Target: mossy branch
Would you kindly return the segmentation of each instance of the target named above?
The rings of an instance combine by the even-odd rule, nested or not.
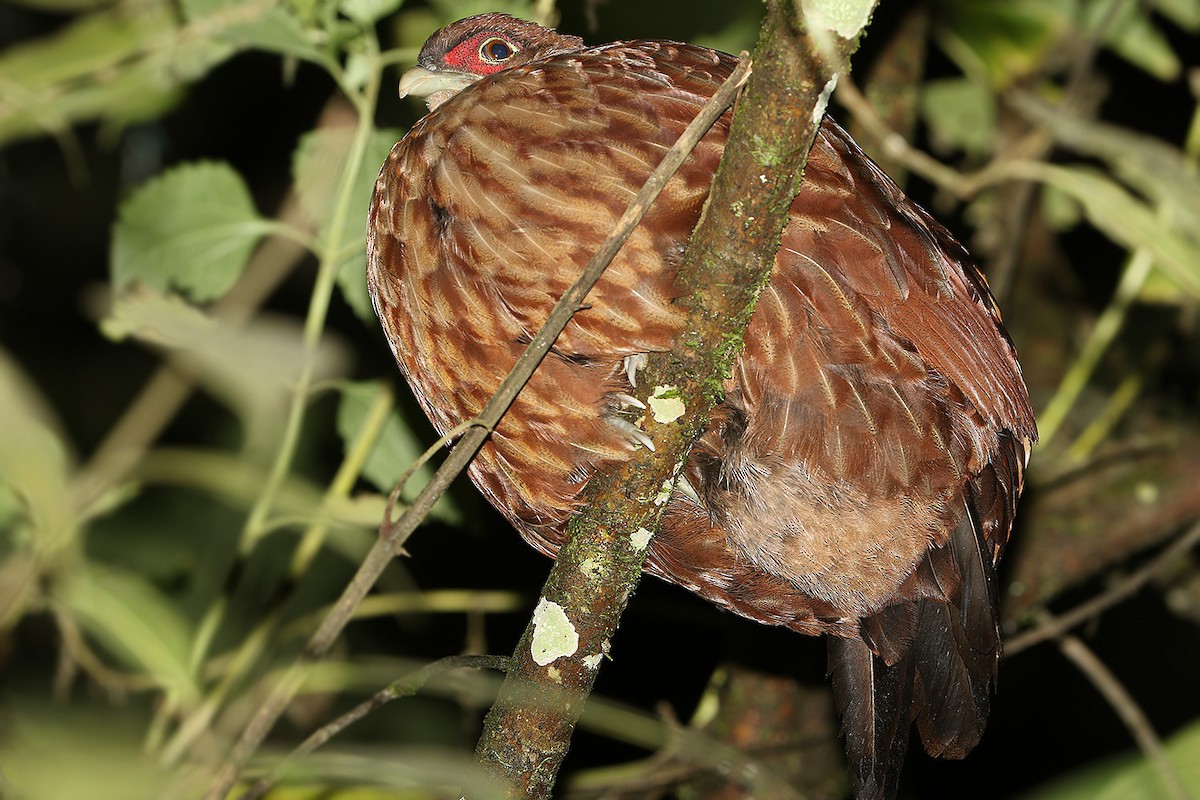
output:
[[[587,506],[569,525],[569,538],[557,557],[532,620],[517,647],[505,683],[485,723],[475,758],[487,769],[509,781],[514,796],[548,798],[575,725],[644,563],[649,532],[656,530],[666,501],[691,447],[704,428],[742,346],[745,328],[771,269],[789,209],[836,76],[855,47],[874,3],[864,2],[851,23],[822,14],[800,19],[797,4],[772,0],[755,52],[754,72],[735,111],[730,137],[705,210],[692,236],[680,272],[689,336],[670,353],[652,355],[639,379],[638,398],[649,405],[655,392],[684,400],[683,414],[664,423],[647,414],[646,429],[657,450],[641,450],[614,474],[596,476],[589,484]]]

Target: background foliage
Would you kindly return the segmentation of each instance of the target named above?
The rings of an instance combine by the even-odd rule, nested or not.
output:
[[[278,670],[289,663],[372,541],[392,484],[430,442],[371,315],[363,279],[363,220],[373,178],[391,145],[424,108],[392,99],[395,81],[432,28],[483,9],[561,20],[593,42],[651,35],[737,50],[753,42],[762,8],[757,2],[578,3],[363,0],[24,0],[0,5],[0,682],[0,794],[17,798],[196,796]],[[1156,549],[1200,519],[1200,339],[1200,201],[1196,0],[895,0],[883,3],[855,65],[855,83],[838,90],[859,140],[972,248],[989,274],[1024,362],[1043,433],[1008,567],[1005,622],[1013,635],[988,736],[968,762],[947,765],[912,755],[904,784],[913,797],[1159,798],[1200,792],[1200,581],[1194,552],[1153,562]],[[666,788],[688,797],[732,796],[757,764],[796,774],[797,796],[836,797],[845,791],[823,688],[821,643],[728,617],[679,591],[647,581],[635,599],[569,761],[564,795],[649,796]],[[440,504],[293,707],[257,766],[268,767],[312,729],[432,659],[458,653],[508,652],[547,568],[466,486]],[[438,676],[419,695],[382,708],[306,760],[274,796],[425,797],[462,778],[494,678],[461,671]],[[1150,563],[1152,583],[1080,629],[1087,646],[1130,692],[1102,698],[1054,642],[1027,647],[1049,618],[1109,592]],[[1117,714],[1138,715],[1143,750],[1154,754],[1157,728],[1175,772],[1141,755]]]

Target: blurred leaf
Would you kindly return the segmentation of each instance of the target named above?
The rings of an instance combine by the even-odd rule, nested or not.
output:
[[[367,84],[370,79],[375,68],[375,61],[364,53],[352,52],[347,56],[341,82],[344,87],[350,87],[355,91],[361,91]]]
[[[1178,228],[1187,231],[1200,232],[1200,184],[1181,150],[1159,139],[1124,128],[1084,118],[1067,110],[1053,107],[1026,92],[1012,92],[1007,101],[1032,122],[1050,132],[1058,142],[1082,154],[1103,159],[1121,179],[1168,209],[1172,215],[1179,215]]]
[[[76,122],[97,118],[114,127],[160,115],[178,99],[181,87],[199,78],[234,52],[231,47],[208,34],[200,35],[180,28],[172,3],[147,0],[136,4],[122,4],[78,18],[49,36],[14,46],[0,56],[0,143],[26,136],[64,131]]]
[[[362,471],[362,476],[385,494],[390,493],[399,479],[424,451],[426,447],[396,411],[392,409],[389,413]],[[384,393],[388,391],[381,381],[341,384],[342,398],[338,408],[337,428],[345,447],[348,451],[362,429],[372,408]],[[410,478],[402,497],[411,501],[433,475],[433,467],[426,463]],[[458,521],[460,516],[448,495],[443,495],[431,511],[431,516],[453,523]]]
[[[139,479],[153,483],[202,489],[241,509],[250,509],[258,498],[259,488],[269,478],[265,467],[242,456],[218,451],[184,448],[159,448],[150,452],[139,466],[137,473]],[[280,515],[307,523],[316,520],[318,512],[323,509],[327,520],[340,528],[376,528],[384,512],[386,498],[371,493],[349,498],[324,499],[324,488],[294,473],[282,483],[276,508]],[[353,551],[356,558],[364,551]]]
[[[1021,162],[1012,165],[1013,172],[1020,177],[1045,182],[1069,194],[1079,202],[1093,225],[1106,235],[1130,249],[1145,249],[1154,256],[1156,266],[1182,289],[1194,297],[1200,298],[1200,243],[1194,238],[1195,230],[1187,233],[1167,223],[1156,212],[1104,174],[1085,167],[1061,167],[1038,162]]]
[[[328,62],[331,56],[314,42],[324,36],[320,31],[308,31],[298,18],[285,6],[270,0],[183,0],[182,5],[186,18],[219,39],[241,49],[255,48],[320,63]]]
[[[1079,224],[1083,217],[1080,205],[1068,194],[1050,185],[1044,185],[1041,192],[1040,208],[1044,219],[1051,228],[1060,232],[1069,230]]]
[[[7,487],[8,522],[5,547],[35,547],[39,556],[45,556],[69,542],[75,526],[74,501],[70,491],[70,470],[69,447],[62,437],[48,405],[25,376],[19,367],[4,351],[0,350],[0,431],[0,487]],[[19,502],[20,516],[13,516],[11,502]],[[19,525],[17,519],[28,520],[28,527]]]
[[[744,3],[736,5],[737,12],[721,30],[712,33],[698,35],[691,40],[695,44],[735,54],[742,50],[752,51],[758,36],[765,8],[759,4]]]
[[[60,431],[48,405],[19,367],[4,351],[0,349],[0,560],[0,630],[7,631],[19,621],[38,594],[45,572],[57,567],[60,554],[73,542],[78,523],[75,517],[75,504],[70,485],[71,467],[68,444]]]
[[[1170,800],[1178,795],[1168,789],[1155,765],[1143,757],[1123,755],[1103,762],[1023,796],[1021,800]],[[1194,722],[1167,739],[1164,744],[1167,756],[1186,788],[1193,794],[1200,794],[1200,722]]]
[[[351,205],[336,238],[332,230],[334,212],[354,134],[352,126],[331,126],[317,129],[302,136],[293,157],[293,172],[300,204],[312,221],[319,226],[318,241],[325,248],[335,238],[342,254],[338,263],[338,284],[345,299],[360,318],[372,322],[374,316],[366,286],[365,265],[365,230],[368,208],[378,171],[401,134],[397,130],[385,129],[371,131],[361,168],[353,178]]]
[[[402,5],[402,0],[341,0],[340,9],[349,18],[364,25],[369,25],[397,10]]]
[[[69,12],[82,12],[116,5],[117,0],[7,0],[11,4],[41,11],[62,13]]]
[[[186,24],[180,24],[177,6],[166,0],[141,0],[136,3],[122,3],[79,17],[49,36],[12,47],[0,57],[0,143],[25,136],[61,132],[78,122],[98,118],[115,128],[161,115],[179,98],[182,89],[240,50],[256,48],[331,66],[333,49],[340,39],[328,30],[309,30],[284,6],[272,0],[186,0],[182,3]]]
[[[375,747],[359,745],[324,749],[309,755],[289,769],[289,793],[277,795],[283,800],[320,800],[330,797],[329,783],[340,787],[335,796],[341,800],[344,791],[355,800],[388,800],[392,798],[425,798],[446,797],[446,787],[455,786],[459,794],[481,800],[504,800],[511,797],[494,775],[473,761],[465,752],[431,747]],[[317,786],[304,786],[305,780],[318,782]],[[383,787],[390,790],[388,794],[381,793]]]
[[[1101,24],[1106,25],[1104,41],[1113,51],[1131,63],[1163,81],[1174,80],[1180,74],[1181,64],[1169,42],[1151,22],[1143,5],[1122,0],[1095,0],[1084,5],[1084,28],[1094,30]],[[1112,19],[1114,4],[1119,4]]]
[[[236,171],[225,163],[203,162],[177,167],[139,188],[121,207],[114,231],[111,260],[114,286],[119,290],[139,281],[161,293],[175,288],[197,301],[212,300],[224,294],[239,277],[259,239],[270,230],[269,223],[258,215],[246,186]]]
[[[31,90],[44,87],[115,68],[122,62],[143,50],[147,41],[170,34],[174,26],[169,7],[165,3],[146,2],[137,14],[121,6],[77,18],[49,36],[17,44],[5,51],[0,59],[0,75]]]
[[[935,17],[938,21],[937,36],[943,48],[968,76],[983,80],[996,87],[1005,87],[1041,66],[1046,53],[1058,42],[1071,24],[1075,0],[941,0]]]
[[[135,798],[196,797],[204,790],[203,776],[187,769],[164,770],[144,755],[143,742],[147,720],[143,715],[129,709],[88,704],[86,700],[73,696],[71,706],[59,701],[34,701],[32,691],[12,691],[6,698],[4,720],[5,734],[0,740],[0,760],[4,765],[4,796],[29,800],[61,800],[65,798],[86,798],[90,800],[129,800]]]
[[[521,18],[537,20],[539,3],[534,0],[431,0],[431,4],[437,11],[443,25],[455,20],[481,13],[497,11]]]
[[[184,371],[197,377],[206,388],[239,412],[250,435],[271,435],[282,420],[281,409],[285,407],[299,373],[308,358],[313,359],[314,380],[326,380],[346,369],[347,353],[329,337],[312,353],[306,352],[300,324],[293,320],[260,315],[243,327],[235,327],[210,316],[174,297],[163,297],[146,288],[120,296],[102,328],[113,338],[133,336],[151,345],[165,348]]]
[[[0,533],[9,534],[5,537],[0,539],[0,554],[6,552],[13,543],[11,534],[12,528],[16,523],[17,519],[22,516],[22,503],[16,493],[11,486],[0,483]]]
[[[1173,281],[1164,274],[1162,270],[1155,269],[1151,271],[1142,285],[1137,295],[1138,301],[1143,303],[1173,306],[1181,304],[1184,300],[1183,293],[1177,283]]]
[[[188,668],[192,627],[173,601],[140,575],[94,564],[74,571],[63,580],[61,587],[62,598],[72,615],[86,631],[129,667],[149,677],[180,701],[185,703],[195,698],[199,691]]]
[[[996,130],[996,112],[994,99],[990,92],[967,78],[951,78],[931,81],[923,86],[920,103],[922,115],[929,127],[934,144],[941,150],[960,149],[971,155],[983,155],[991,152]]]
[[[1157,0],[1154,4],[1154,10],[1188,32],[1194,33],[1200,30],[1200,0]]]

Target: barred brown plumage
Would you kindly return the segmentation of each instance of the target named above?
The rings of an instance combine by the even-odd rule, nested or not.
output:
[[[962,758],[983,732],[999,649],[995,565],[1009,536],[1035,426],[1020,369],[986,284],[952,236],[905,196],[833,121],[823,121],[767,286],[747,331],[746,345],[707,432],[694,449],[647,558],[646,570],[749,618],[809,634],[830,633],[830,666],[858,798],[893,795],[910,724],[915,721],[928,753]],[[401,368],[435,427],[442,433],[477,413],[666,150],[733,68],[733,58],[708,49],[666,41],[635,41],[585,48],[581,40],[502,15],[488,14],[456,22],[432,36],[400,87],[429,97],[432,110],[397,144],[379,177],[370,213],[368,273],[373,302]],[[554,557],[587,479],[644,443],[628,394],[640,355],[670,349],[682,332],[673,279],[728,136],[727,114],[685,161],[470,467],[472,480],[533,546]]]

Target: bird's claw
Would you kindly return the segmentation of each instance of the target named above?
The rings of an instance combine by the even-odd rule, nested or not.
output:
[[[644,352],[624,357],[622,363],[630,386],[636,388],[637,384],[636,374],[638,370],[644,368],[647,362],[647,356]]]
[[[642,446],[646,448],[652,452],[656,451],[655,445],[649,435],[632,422],[621,417],[615,416],[611,416],[608,421],[612,424],[634,444]]]
[[[630,394],[614,392],[609,394],[609,397],[616,401],[623,409],[634,408],[641,410],[645,410],[648,406]]]

